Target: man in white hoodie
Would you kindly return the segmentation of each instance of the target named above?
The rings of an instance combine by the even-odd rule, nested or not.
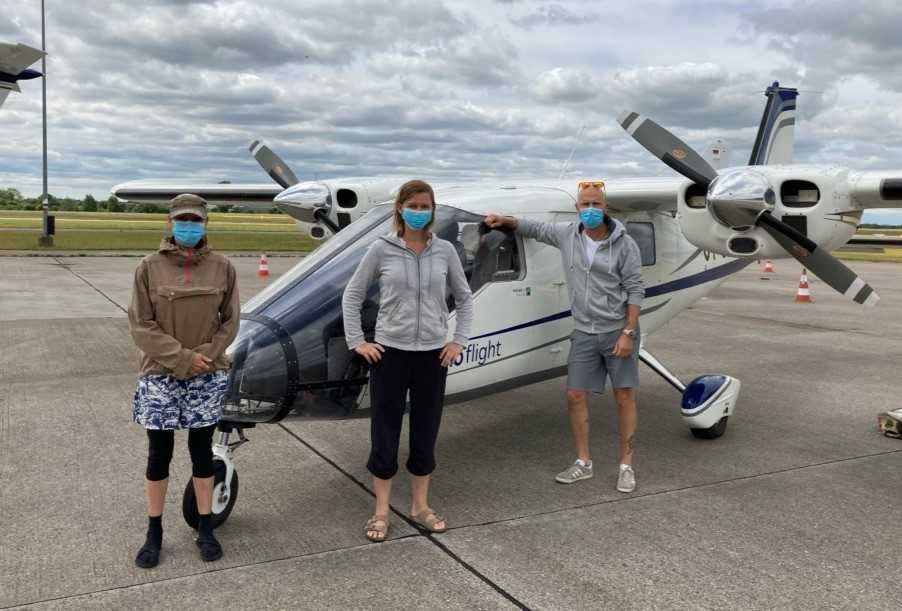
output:
[[[637,485],[633,467],[634,439],[637,422],[635,390],[638,386],[639,315],[644,293],[639,248],[620,222],[608,215],[603,181],[580,182],[576,206],[580,222],[564,223],[545,223],[490,214],[484,221],[491,228],[514,228],[518,233],[556,247],[560,250],[568,284],[574,327],[568,364],[567,404],[577,457],[574,463],[555,477],[557,482],[568,484],[593,477],[593,468],[589,447],[588,393],[603,393],[607,378],[611,379],[619,416],[620,462],[617,490],[631,493]]]

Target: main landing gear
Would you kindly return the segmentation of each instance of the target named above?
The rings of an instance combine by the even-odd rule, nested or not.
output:
[[[244,436],[243,429],[246,425],[240,426],[225,422],[219,422],[219,439],[213,444],[214,464],[214,483],[212,503],[212,515],[211,520],[213,528],[220,526],[227,520],[237,500],[239,488],[239,481],[233,458],[233,451],[249,440]],[[198,525],[199,515],[193,482],[190,478],[183,494],[182,510],[184,519],[189,526],[196,529]],[[229,437],[234,432],[238,434],[238,441],[229,443]]]
[[[721,437],[726,430],[729,416],[733,414],[742,383],[737,379],[723,374],[706,375],[698,376],[686,386],[646,349],[640,347],[639,358],[666,381],[682,393],[681,412],[684,420],[696,438],[705,439],[715,439]]]

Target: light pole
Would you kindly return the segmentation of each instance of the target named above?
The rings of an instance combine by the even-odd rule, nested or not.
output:
[[[41,0],[42,44],[42,50],[44,53],[42,60],[42,70],[43,74],[42,83],[42,90],[43,102],[42,106],[43,122],[43,183],[42,206],[42,234],[39,240],[39,245],[49,247],[53,246],[53,237],[50,226],[48,191],[47,150],[47,122],[46,99],[46,57],[45,34],[45,13],[44,0]]]

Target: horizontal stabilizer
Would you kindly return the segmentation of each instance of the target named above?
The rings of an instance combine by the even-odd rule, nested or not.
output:
[[[22,44],[16,44],[0,43],[0,72],[14,75],[18,74],[45,56],[45,52]]]

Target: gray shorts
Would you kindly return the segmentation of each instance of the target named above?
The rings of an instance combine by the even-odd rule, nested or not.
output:
[[[605,390],[607,377],[610,377],[613,388],[638,388],[638,352],[639,348],[638,333],[634,343],[634,349],[629,357],[617,357],[613,355],[614,346],[623,331],[619,329],[611,332],[595,334],[574,330],[570,337],[571,345],[568,361],[568,375],[567,386],[568,390],[578,390],[596,393],[601,393]]]

